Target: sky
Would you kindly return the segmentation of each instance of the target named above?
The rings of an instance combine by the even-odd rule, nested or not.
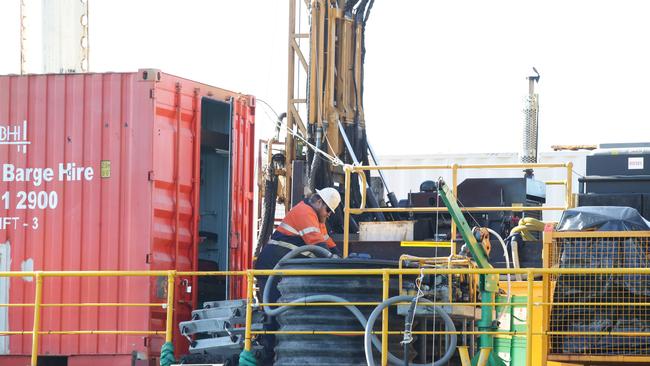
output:
[[[588,144],[649,141],[647,103],[650,98],[650,46],[649,2],[635,0],[457,1],[377,0],[373,8],[366,31],[365,105],[367,132],[374,149],[381,155],[496,152],[519,152],[522,144],[524,98],[528,91],[527,77],[534,65],[542,76],[537,89],[540,96],[540,151],[549,151],[554,144]],[[166,72],[258,97],[267,102],[278,112],[286,110],[287,74],[288,0],[177,0],[90,0],[90,71],[134,71],[140,68],[158,68]],[[0,74],[19,73],[19,0],[0,0]],[[269,138],[273,129],[272,113],[260,102],[257,117],[257,138]]]

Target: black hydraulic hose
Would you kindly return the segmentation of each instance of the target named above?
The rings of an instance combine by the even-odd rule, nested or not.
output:
[[[315,192],[316,187],[318,184],[316,181],[318,173],[322,164],[321,158],[315,150],[313,158],[308,179],[308,185],[310,192]],[[316,134],[316,138],[314,142],[315,147],[320,150],[322,145],[321,129],[319,129]]]
[[[255,253],[255,257],[259,257],[262,249],[266,244],[270,238],[273,230],[275,216],[278,184],[278,176],[274,172],[274,164],[270,163],[268,167],[268,179],[265,180],[265,192],[263,200],[262,215],[262,221]]]
[[[372,331],[376,320],[385,308],[396,303],[403,302],[409,302],[413,300],[413,296],[402,295],[390,298],[384,301],[375,308],[368,319],[365,326],[364,343],[364,348],[366,356],[367,365],[371,366],[375,365],[371,347],[375,344],[372,340]],[[433,363],[433,366],[442,366],[452,357],[456,350],[457,340],[457,335],[454,333],[448,337],[447,349],[443,357]],[[434,306],[434,310],[443,320],[445,324],[445,329],[449,332],[455,332],[456,328],[450,316],[439,306]],[[389,353],[388,357],[391,364],[398,364],[403,361]],[[421,303],[435,304],[426,298],[420,298],[418,301]],[[410,366],[426,366],[430,365],[429,363],[423,364],[414,363]]]

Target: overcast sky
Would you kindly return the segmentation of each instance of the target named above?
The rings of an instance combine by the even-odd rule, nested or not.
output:
[[[365,104],[368,133],[375,150],[382,154],[489,152],[518,152],[521,146],[523,115],[523,99],[527,92],[527,77],[533,65],[540,71],[540,150],[547,151],[554,144],[595,144],[605,142],[649,141],[648,115],[650,50],[649,1],[450,1],[376,0],[367,28]],[[279,112],[286,109],[288,0],[201,1],[197,0],[90,0],[90,71],[131,71],[150,67],[217,86],[254,95],[267,101]],[[0,74],[19,73],[19,0],[0,0]],[[262,105],[257,117],[258,137],[266,138],[273,129]]]

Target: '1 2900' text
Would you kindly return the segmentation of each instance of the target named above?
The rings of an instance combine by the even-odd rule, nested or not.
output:
[[[13,201],[10,192],[6,192],[0,196],[0,206],[7,210],[14,208],[17,210],[36,209],[55,209],[58,204],[58,197],[57,192],[53,191],[49,192],[45,191],[17,191]],[[15,206],[11,204],[12,202],[16,205]]]

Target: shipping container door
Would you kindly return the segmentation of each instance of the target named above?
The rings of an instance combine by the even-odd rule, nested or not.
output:
[[[254,126],[255,98],[251,96],[238,98],[234,103],[233,108],[231,154],[231,184],[232,188],[231,203],[231,210],[232,216],[230,231],[230,258],[229,269],[233,271],[241,271],[251,268],[252,262],[252,227],[254,168],[253,156],[254,152]],[[246,296],[246,280],[241,276],[232,280],[229,289],[231,298],[242,298]]]
[[[199,248],[200,269],[225,271],[229,270],[229,242],[231,202],[230,203],[231,181],[231,131],[232,107],[231,103],[204,97],[201,102],[201,160],[200,183],[200,217],[199,234],[202,241]],[[201,276],[199,286],[199,305],[204,301],[223,300],[227,298],[229,282],[226,277],[205,277]]]

